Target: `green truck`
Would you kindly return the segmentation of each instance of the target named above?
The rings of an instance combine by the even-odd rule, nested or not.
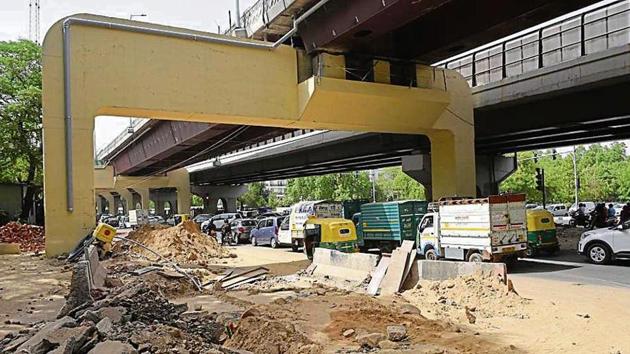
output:
[[[409,200],[411,201],[399,201],[391,202],[369,203],[361,205],[361,212],[353,215],[353,220],[357,229],[357,238],[359,246],[362,250],[377,248],[385,252],[389,252],[401,245],[403,240],[407,240],[416,241],[417,229],[419,222],[427,211],[428,205],[428,201]]]

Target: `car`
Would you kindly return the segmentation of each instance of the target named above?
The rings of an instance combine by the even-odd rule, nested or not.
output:
[[[170,216],[166,219],[165,223],[171,226],[175,226],[176,225],[175,218],[174,216]]]
[[[236,219],[230,223],[231,228],[232,232],[236,237],[237,242],[248,241],[250,240],[250,233],[252,229],[257,225],[256,220],[252,219]]]
[[[267,213],[259,214],[257,217],[258,220],[271,217],[278,217],[283,216],[278,213],[272,212],[265,212]]]
[[[270,217],[259,220],[255,228],[251,230],[250,235],[250,240],[251,244],[255,246],[262,245],[269,245],[273,248],[277,248],[279,246],[278,235],[279,229],[284,217]]]
[[[108,216],[103,222],[113,227],[119,227],[120,225],[120,221],[118,217],[119,216]]]
[[[201,227],[202,223],[212,218],[212,215],[210,214],[198,214],[192,219],[193,221],[194,222]]]
[[[569,214],[568,210],[570,210],[563,204],[550,204],[546,206],[546,210],[552,213],[554,217],[568,216]]]
[[[578,210],[578,205],[580,203],[585,204],[586,214],[588,214],[592,212],[595,208],[596,204],[593,202],[579,202],[577,205],[575,202],[569,209],[569,214],[571,215],[576,211]]]
[[[148,221],[150,225],[163,224],[165,223],[164,219],[162,216],[156,215],[152,215],[154,216],[149,216]]]
[[[278,243],[282,246],[290,246],[292,245],[292,241],[290,227],[289,216],[285,216],[281,223],[280,228],[278,232]]]
[[[220,231],[226,219],[230,222],[236,219],[243,219],[242,214],[238,213],[222,213],[214,216],[208,220],[204,221],[201,225],[201,230],[205,233],[209,233],[210,228],[209,227],[211,222],[215,225],[215,230]]]
[[[578,253],[587,257],[590,262],[596,264],[608,264],[617,259],[630,259],[630,221],[614,227],[591,230],[583,233],[578,243]]]

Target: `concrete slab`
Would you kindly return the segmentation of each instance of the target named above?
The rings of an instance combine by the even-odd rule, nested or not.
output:
[[[438,281],[457,278],[461,276],[473,274],[477,272],[489,272],[502,278],[505,283],[507,280],[507,266],[503,263],[479,263],[467,262],[445,261],[437,261],[417,260],[403,286],[403,289],[409,289],[415,286],[419,280],[434,280]]]
[[[376,266],[379,258],[377,255],[358,253],[345,253],[334,250],[320,248],[316,248],[314,253],[313,262],[314,267],[313,275],[328,276],[333,278],[337,278],[355,281],[363,281],[373,270]]]
[[[0,243],[0,255],[16,254],[20,254],[19,244],[15,243]]]

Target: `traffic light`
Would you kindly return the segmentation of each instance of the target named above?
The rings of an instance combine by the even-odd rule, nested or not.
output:
[[[544,169],[538,168],[536,168],[536,189],[540,191],[544,191]]]

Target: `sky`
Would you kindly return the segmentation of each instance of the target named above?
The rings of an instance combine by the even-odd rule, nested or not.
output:
[[[229,22],[228,11],[232,11],[232,18],[235,22],[235,0],[108,0],[40,0],[40,38],[43,39],[48,29],[58,20],[69,15],[79,13],[90,13],[114,17],[127,18],[132,14],[146,14],[146,17],[134,17],[134,20],[169,25],[210,32],[217,32],[220,25],[222,31],[228,28]],[[0,0],[0,41],[13,40],[29,37],[29,0]],[[96,149],[100,149],[129,126],[129,118],[109,117],[98,117],[95,122],[95,141]],[[253,4],[256,0],[240,0],[240,7],[242,12]]]

